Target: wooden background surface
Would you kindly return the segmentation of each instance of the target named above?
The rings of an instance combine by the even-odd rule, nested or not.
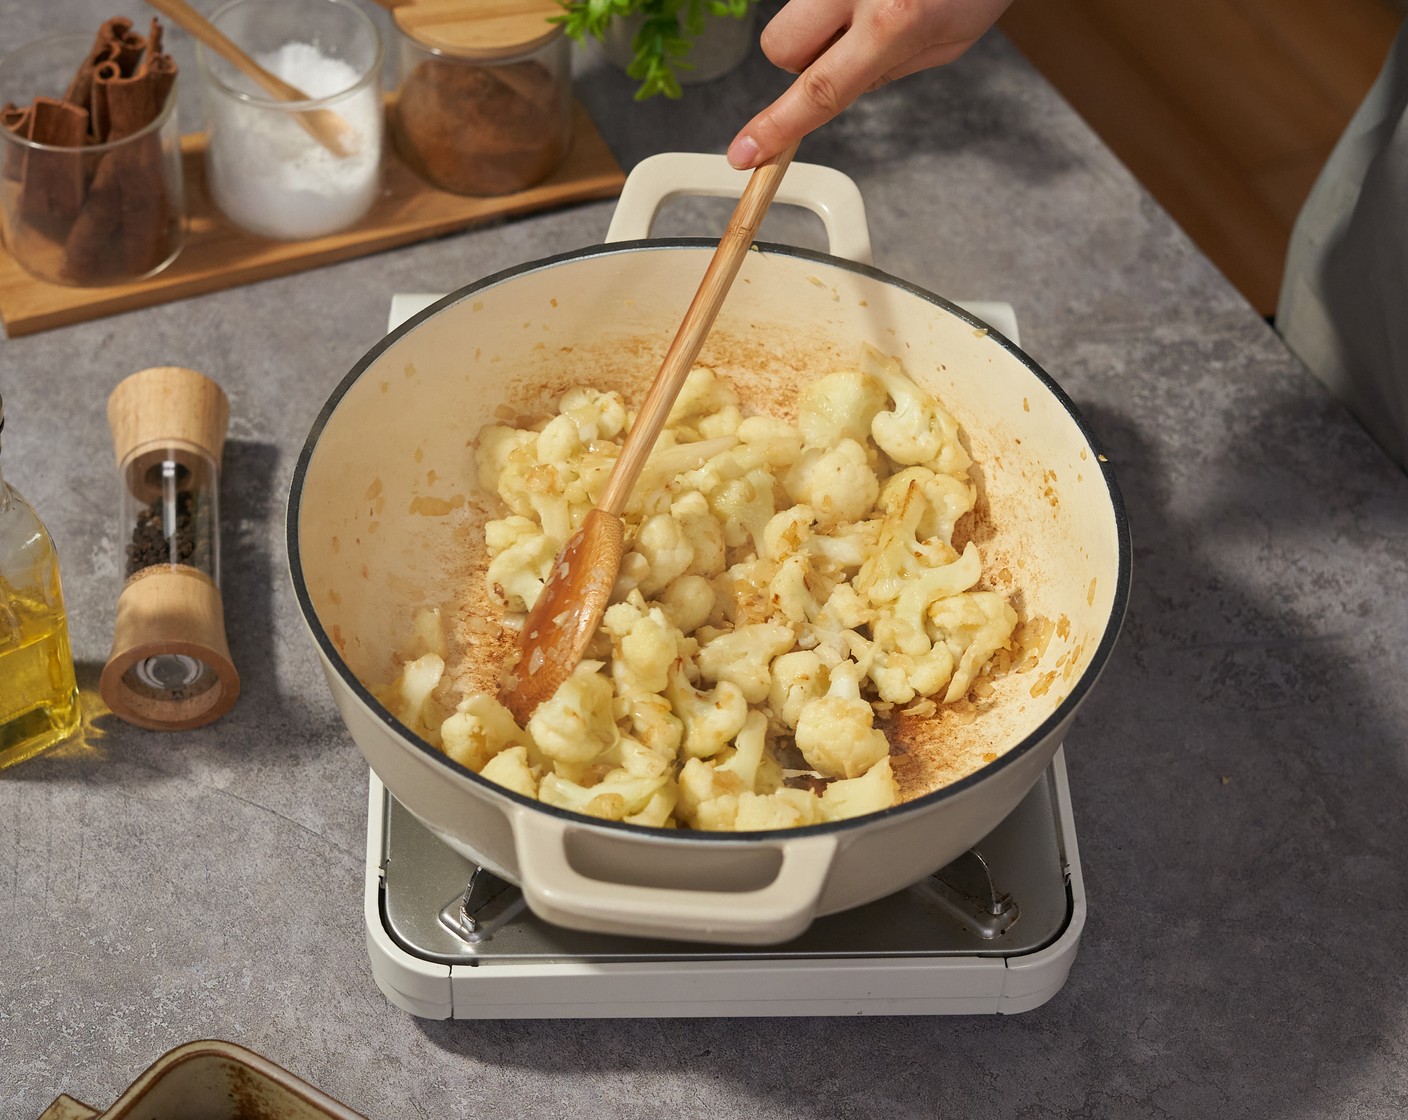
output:
[[[1016,0],[1000,24],[1010,39],[1059,90],[1261,313],[1274,314],[1287,242],[1294,219],[1332,147],[1376,75],[1405,12],[1402,0],[1067,0]]]

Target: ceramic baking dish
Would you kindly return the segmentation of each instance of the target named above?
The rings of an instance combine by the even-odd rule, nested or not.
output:
[[[164,1054],[134,1081],[111,1107],[102,1112],[63,1094],[54,1101],[37,1120],[367,1120],[260,1055],[232,1043],[215,1040],[189,1042]]]

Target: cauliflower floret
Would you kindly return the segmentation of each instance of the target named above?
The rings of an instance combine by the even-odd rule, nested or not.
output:
[[[795,427],[781,420],[765,416],[749,416],[740,422],[736,432],[739,441],[760,452],[767,466],[775,470],[783,469],[791,465],[801,454],[803,442],[802,433]]]
[[[714,609],[716,598],[716,592],[710,580],[701,574],[685,574],[672,582],[657,596],[657,602],[671,623],[683,634],[693,633],[707,622]]]
[[[587,815],[609,820],[623,820],[629,815],[642,813],[669,781],[667,777],[646,778],[629,775],[616,770],[595,784],[585,786],[552,773],[545,775],[539,785],[539,799],[545,803]]]
[[[938,601],[929,606],[928,619],[936,635],[936,644],[943,643],[958,662],[944,697],[944,703],[953,703],[965,695],[979,671],[997,649],[1009,647],[1012,633],[1018,622],[1018,615],[1002,596],[995,592],[970,592]]]
[[[805,504],[797,504],[775,514],[766,524],[762,537],[760,555],[768,560],[780,561],[807,548],[813,535],[811,527],[817,519],[817,512]]]
[[[743,626],[714,638],[701,646],[697,658],[700,674],[707,681],[734,684],[748,704],[758,703],[766,699],[771,681],[769,667],[773,658],[792,648],[796,638],[790,626],[779,623],[759,623]]]
[[[559,412],[570,418],[576,427],[580,441],[586,445],[598,440],[611,440],[623,432],[628,416],[622,395],[616,391],[603,392],[587,387],[578,387],[565,392],[559,404]]]
[[[538,797],[539,780],[529,761],[528,749],[523,746],[510,746],[500,751],[488,760],[480,771],[481,776],[528,798],[534,799]]]
[[[622,818],[626,823],[651,827],[670,827],[673,823],[672,817],[678,798],[678,786],[671,780],[657,790],[643,808]]]
[[[496,556],[508,549],[526,542],[530,542],[542,536],[541,526],[530,517],[516,514],[512,514],[504,518],[488,520],[485,524],[485,541],[487,550],[490,556]]]
[[[957,558],[953,548],[941,540],[931,539],[921,542],[917,537],[918,529],[927,509],[927,503],[917,482],[911,482],[886,511],[881,521],[876,548],[866,558],[853,582],[855,589],[877,607],[895,601],[910,582],[928,570],[951,562]]]
[[[831,669],[827,694],[801,705],[795,735],[796,745],[810,766],[825,776],[851,778],[860,776],[889,752],[889,744],[883,732],[873,727],[874,711],[860,695],[858,684],[861,668],[854,662],[848,661]]]
[[[428,732],[432,735],[439,722],[432,703],[432,694],[441,681],[445,667],[444,659],[436,653],[426,653],[412,661],[404,663],[396,688],[392,708],[397,718],[410,729],[424,735]]]
[[[750,546],[761,554],[763,532],[776,511],[775,487],[773,477],[767,469],[759,467],[751,470],[741,477],[728,480],[709,494],[709,506],[722,524],[725,543],[730,547]]]
[[[744,792],[743,784],[737,775],[727,772],[719,772],[715,766],[696,756],[686,760],[678,775],[678,799],[675,812],[678,818],[693,828],[720,831],[732,829],[737,812],[739,795]]]
[[[826,596],[832,585],[832,580],[824,580],[812,570],[810,559],[802,555],[792,555],[782,561],[770,583],[771,600],[777,611],[788,623],[800,625],[815,619],[823,609],[817,595]]]
[[[611,605],[603,615],[601,626],[613,639],[612,676],[618,696],[628,699],[644,694],[662,694],[668,684],[669,670],[679,654],[683,637],[658,606],[647,606],[639,590],[631,592],[626,601]]]
[[[854,574],[874,551],[880,532],[880,520],[862,520],[840,525],[817,526],[818,512],[807,504],[797,504],[779,512],[767,522],[762,535],[760,556],[771,561],[780,561],[800,553],[810,559],[813,568],[840,578]]]
[[[951,562],[929,568],[907,582],[886,617],[892,629],[888,635],[876,635],[881,641],[898,647],[904,652],[913,654],[926,652],[930,643],[925,628],[925,613],[932,603],[965,592],[975,585],[981,576],[981,560],[976,546],[970,541],[965,546],[963,554]]]
[[[706,440],[695,440],[683,443],[675,443],[676,433],[667,428],[662,434],[646,463],[627,504],[627,511],[640,510],[649,495],[658,494],[668,498],[672,492],[698,490],[699,486],[692,484],[702,477],[694,473],[701,471],[710,460],[738,446],[739,440],[733,435]]]
[[[675,747],[664,748],[650,744],[628,735],[622,735],[614,748],[601,757],[600,762],[611,766],[608,774],[618,771],[635,777],[655,777],[672,775],[675,758]]]
[[[671,665],[680,654],[683,637],[658,606],[647,607],[639,592],[632,591],[626,601],[610,606],[603,617],[601,632],[611,638],[612,649],[611,672],[615,688],[617,715],[630,721],[632,733],[652,750],[672,758],[683,737],[683,725],[671,710],[669,702],[662,694],[667,687]]]
[[[697,758],[689,758],[678,775],[678,799],[674,807],[676,818],[693,828],[711,831],[731,831],[743,827],[737,823],[740,807],[744,801],[757,798],[760,803],[750,807],[750,828],[790,827],[800,823],[815,823],[816,818],[804,820],[802,811],[794,808],[792,816],[785,816],[788,803],[795,795],[812,796],[804,791],[778,789],[762,794],[751,792],[738,774],[720,765]],[[773,811],[773,817],[764,816],[770,807]]]
[[[637,589],[640,583],[649,573],[649,564],[641,554],[634,552],[626,552],[623,556],[619,571],[608,601],[613,602],[623,601],[631,591]]]
[[[701,439],[721,438],[728,435],[735,435],[742,418],[738,404],[725,406],[716,412],[698,418],[695,425]]]
[[[767,717],[761,711],[751,710],[748,714],[743,727],[734,739],[733,750],[723,761],[714,761],[716,771],[735,775],[742,784],[743,789],[754,792],[768,792],[781,784],[781,769],[774,758],[767,750],[766,736],[768,723]]]
[[[830,819],[846,819],[892,807],[899,802],[899,790],[893,774],[890,758],[886,756],[877,762],[861,776],[829,782],[820,798],[823,813]]]
[[[459,702],[455,711],[440,724],[441,747],[453,760],[476,772],[482,772],[488,762],[506,748],[520,746],[526,750],[531,744],[530,736],[518,726],[510,712],[492,696],[485,693],[474,693]]]
[[[912,678],[915,667],[913,659],[906,655],[879,649],[875,649],[867,664],[867,675],[880,700],[895,705],[906,704],[913,700],[917,694],[916,686]],[[951,669],[952,661],[950,657],[948,663]],[[939,686],[946,682],[946,676]]]
[[[670,505],[669,514],[678,524],[692,552],[692,557],[684,572],[688,574],[712,577],[723,571],[726,565],[726,550],[724,528],[714,516],[704,495],[696,491],[687,491]]]
[[[624,718],[629,721],[631,734],[642,744],[672,760],[678,751],[683,738],[684,726],[681,720],[675,715],[667,698],[663,696],[641,694],[625,702]]]
[[[516,515],[509,518],[486,523],[486,540],[492,557],[485,573],[486,587],[492,600],[508,611],[529,611],[541,594],[560,548],[552,537],[541,534],[530,519]]]
[[[816,513],[819,525],[829,527],[864,519],[874,504],[879,493],[880,485],[863,446],[854,439],[844,438],[830,448],[808,447],[783,480],[792,501],[804,504]]]
[[[653,596],[689,568],[694,558],[694,551],[681,523],[667,512],[646,519],[637,533],[631,550],[645,557],[649,570],[639,584],[642,594]]]
[[[558,415],[550,420],[539,434],[535,449],[538,463],[548,465],[566,463],[579,456],[585,447],[577,425],[570,416]]]
[[[924,467],[910,467],[893,475],[884,482],[877,502],[883,509],[889,509],[898,501],[903,501],[911,483],[918,484],[927,506],[914,528],[919,539],[937,538],[951,545],[955,526],[959,519],[973,509],[976,499],[976,489],[971,480],[947,474],[939,474]]]
[[[712,691],[702,692],[692,686],[681,658],[672,667],[666,695],[675,714],[683,724],[685,730],[680,753],[693,758],[708,758],[718,753],[743,728],[748,712],[747,702],[739,688],[729,681],[720,681]]]
[[[711,459],[738,446],[737,435],[723,435],[713,440],[693,440],[680,444],[675,441],[678,434],[666,428],[645,464],[627,502],[627,512],[643,517],[658,513],[671,502],[676,494],[695,492],[705,464]]]
[[[447,656],[448,646],[444,630],[441,608],[437,607],[423,607],[414,614],[412,635],[414,648],[420,652],[433,653],[443,658]]]
[[[578,766],[590,764],[615,745],[620,733],[614,721],[612,681],[601,670],[600,662],[583,661],[549,699],[540,704],[529,719],[526,730],[543,754],[555,762]]]
[[[859,571],[868,556],[875,552],[880,531],[880,522],[874,519],[831,528],[827,533],[817,533],[811,538],[810,549],[818,559],[818,566],[824,565],[851,578]]]
[[[908,704],[916,695],[933,696],[950,681],[955,659],[943,643],[930,645],[928,638],[921,633],[909,652],[905,652],[891,635],[897,632],[912,638],[912,632],[902,627],[896,627],[891,619],[882,616],[872,627],[876,639],[871,643],[852,630],[845,635],[853,656],[861,663],[881,700],[896,705]]]
[[[872,421],[871,435],[877,445],[895,462],[905,465],[927,465],[939,472],[958,475],[967,470],[972,462],[959,441],[959,430],[956,420],[906,374],[899,362],[867,346],[864,358],[865,371],[881,383],[895,406],[893,410],[877,412]]]
[[[818,623],[832,629],[853,630],[870,622],[874,612],[858,594],[851,584],[843,582],[836,585],[827,598],[818,619]]]
[[[486,426],[480,430],[476,440],[475,461],[477,475],[481,485],[496,492],[501,488],[501,477],[514,457],[514,453],[524,449],[530,451],[537,439],[537,433],[531,430],[524,430],[497,424]]]
[[[873,419],[887,404],[885,389],[875,379],[859,371],[839,371],[824,376],[808,384],[798,396],[798,426],[808,446],[833,447],[845,438],[863,443],[870,432]]]
[[[795,729],[803,705],[824,695],[827,685],[827,671],[819,655],[810,649],[784,653],[772,662],[769,696],[769,708],[786,727]]]
[[[813,793],[804,789],[784,788],[766,794],[744,792],[738,796],[732,828],[738,831],[755,831],[802,827],[822,822],[825,818],[822,801]]]
[[[509,453],[507,464],[498,477],[496,491],[512,513],[535,520],[560,549],[590,508],[590,500],[585,490],[575,484],[577,476],[574,466],[567,462],[540,462],[536,459],[536,442],[516,448]]]
[[[689,372],[672,408],[666,426],[673,429],[693,429],[703,438],[715,438],[734,433],[741,418],[738,397],[730,385],[717,377],[712,368],[697,366]]]
[[[678,775],[679,800],[676,807],[677,816],[693,827],[712,830],[730,830],[741,826],[734,822],[740,806],[746,799],[777,793],[797,793],[780,789],[781,769],[766,749],[767,718],[760,712],[752,711],[738,734],[732,751],[720,760],[688,759]],[[786,825],[757,824],[749,827],[786,827]]]
[[[710,632],[771,620],[774,614],[770,585],[776,573],[776,565],[765,560],[755,559],[740,561],[710,581],[715,593],[715,605],[706,626],[695,634],[703,642],[716,635]]]
[[[868,675],[882,700],[895,704],[909,703],[916,695],[933,696],[951,682],[958,652],[932,640],[927,612],[931,605],[960,595],[978,581],[982,570],[977,546],[968,541],[963,554],[951,562],[923,570],[906,580],[894,604],[873,613],[870,626],[873,642],[866,651]],[[853,647],[865,641],[852,634]]]

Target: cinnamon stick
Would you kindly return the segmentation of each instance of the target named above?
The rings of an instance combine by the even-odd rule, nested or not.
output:
[[[141,275],[160,264],[169,251],[171,210],[164,178],[159,135],[152,133],[131,144],[106,152],[99,163],[84,206],[66,241],[65,274],[77,282],[89,282],[105,273],[116,275]],[[95,69],[92,80],[94,106],[101,105],[106,127],[105,143],[116,142],[139,132],[158,117],[175,78],[175,64],[165,56],[152,57],[151,53],[127,76],[118,60],[104,62]],[[159,49],[161,32],[154,22],[151,40]]]
[[[146,37],[135,32],[131,20],[119,16],[103,22],[87,55],[81,60],[62,100],[38,97],[26,108],[6,104],[0,111],[0,125],[26,139],[65,150],[17,149],[8,153],[3,173],[21,184],[18,208],[25,234],[44,234],[62,247],[62,263],[51,272],[80,285],[146,274],[170,255],[179,232],[180,206],[172,194],[181,184],[168,183],[160,135],[155,132],[109,151],[98,147],[135,136],[161,116],[174,85],[177,65],[162,49],[162,28],[155,18]]]
[[[16,206],[18,218],[15,236],[23,230],[47,240],[60,240],[82,206],[85,195],[85,180],[82,156],[78,150],[47,151],[7,144],[4,177],[22,184]],[[41,96],[23,110],[8,104],[0,113],[0,120],[12,131],[26,139],[64,149],[78,149],[84,142],[88,127],[88,114],[74,105]]]
[[[114,17],[103,24],[87,57],[77,70],[62,100],[92,110],[94,77],[98,69],[108,63],[115,64],[120,74],[129,74],[134,70],[147,46],[146,40],[132,32],[132,21],[124,17]],[[94,118],[91,123],[91,135],[93,142],[102,142],[106,133],[101,121]]]

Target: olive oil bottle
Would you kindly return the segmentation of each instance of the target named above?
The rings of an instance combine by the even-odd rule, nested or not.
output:
[[[0,475],[0,769],[28,759],[66,738],[78,728],[81,715],[60,582],[57,556],[51,537],[33,508]],[[4,426],[4,408],[0,400],[0,434]]]

